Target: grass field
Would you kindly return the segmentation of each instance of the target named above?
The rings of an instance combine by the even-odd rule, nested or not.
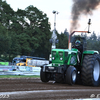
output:
[[[0,75],[0,78],[40,78],[40,76],[36,75],[30,75],[32,76],[26,75],[18,75],[20,76],[16,75]]]

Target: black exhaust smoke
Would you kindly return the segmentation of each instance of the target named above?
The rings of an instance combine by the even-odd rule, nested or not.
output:
[[[73,0],[73,5],[71,14],[73,15],[71,15],[72,19],[70,31],[71,33],[75,28],[76,30],[79,26],[78,25],[78,21],[80,17],[80,15],[83,15],[81,14],[86,15],[92,15],[92,11],[95,10],[100,3],[100,0]]]

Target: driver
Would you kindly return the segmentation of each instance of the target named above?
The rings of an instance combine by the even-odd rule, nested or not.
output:
[[[79,64],[81,61],[83,49],[83,45],[82,47],[81,41],[77,40],[76,41],[74,47],[74,48],[78,49],[79,53],[78,51],[79,57]]]
[[[82,54],[83,50],[83,47],[81,43],[81,41],[77,40],[76,40],[75,44],[75,48],[78,49]]]

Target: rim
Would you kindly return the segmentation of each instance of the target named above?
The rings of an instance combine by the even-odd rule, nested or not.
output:
[[[96,60],[94,65],[93,76],[95,81],[98,81],[100,73],[100,65],[98,60]]]
[[[73,84],[76,80],[76,71],[73,71],[72,76],[72,78]]]

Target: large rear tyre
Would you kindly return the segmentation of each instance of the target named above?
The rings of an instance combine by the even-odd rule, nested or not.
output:
[[[66,83],[70,85],[72,85],[76,83],[77,76],[77,72],[75,67],[71,66],[69,66],[66,72]]]
[[[43,72],[43,68],[41,68],[40,74],[40,78],[42,82],[48,82],[50,79],[50,73]]]
[[[93,55],[85,55],[84,60],[83,58],[83,63],[81,73],[82,83],[85,85],[93,86],[97,86],[100,85],[100,58],[99,54],[95,54]]]

